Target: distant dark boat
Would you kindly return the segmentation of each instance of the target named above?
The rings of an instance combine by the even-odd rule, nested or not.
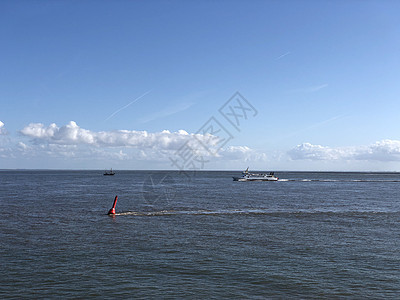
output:
[[[108,171],[104,171],[106,172],[102,175],[104,175],[110,176],[115,175],[115,172],[112,171],[112,167],[111,169],[108,173]]]

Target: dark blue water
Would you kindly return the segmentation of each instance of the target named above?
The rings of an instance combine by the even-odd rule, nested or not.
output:
[[[400,298],[400,173],[275,173],[285,181],[271,182],[233,182],[231,176],[238,176],[237,172],[200,172],[196,173],[121,171],[114,176],[104,176],[98,171],[0,171],[0,197],[2,212],[0,223],[0,253],[1,261],[0,298],[53,298],[57,297],[80,298],[94,297],[169,298],[315,298]],[[115,195],[119,196],[116,217],[106,216]]]

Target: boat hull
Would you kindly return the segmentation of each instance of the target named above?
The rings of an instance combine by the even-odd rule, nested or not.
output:
[[[249,178],[237,177],[233,177],[233,181],[238,181],[242,182],[249,181],[278,181],[278,178],[274,177],[270,178]]]

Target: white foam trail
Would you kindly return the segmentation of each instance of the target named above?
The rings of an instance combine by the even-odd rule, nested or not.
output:
[[[260,214],[273,213],[274,211],[262,209],[234,209],[230,210],[194,210],[182,211],[168,210],[149,212],[140,212],[132,211],[117,213],[114,215],[121,216],[125,215],[144,216],[157,216],[180,215],[208,215],[241,214]]]
[[[181,210],[177,211],[173,210],[168,210],[149,212],[130,211],[118,213],[114,214],[117,216],[129,216],[127,215],[136,216],[164,216],[187,215],[259,215],[282,214],[347,214],[351,213],[362,214],[372,214],[383,213],[388,214],[399,213],[399,211],[393,211],[381,210],[377,211],[361,210],[353,210],[319,209],[310,209],[288,210],[255,209],[223,209],[219,210],[186,210],[188,211]]]

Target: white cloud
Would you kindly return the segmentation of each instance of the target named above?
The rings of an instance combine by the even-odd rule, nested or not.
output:
[[[202,140],[208,140],[213,137],[209,135],[189,134],[183,130],[176,132],[172,132],[165,130],[161,132],[151,133],[144,131],[117,130],[113,131],[104,131],[96,132],[81,128],[74,121],[70,121],[67,125],[60,127],[53,123],[46,127],[40,123],[31,123],[20,131],[22,135],[33,138],[36,144],[44,143],[64,145],[84,145],[114,147],[131,147],[143,149],[150,148],[160,150],[176,150],[180,147],[187,141],[191,142],[195,138]]]
[[[341,150],[327,147],[319,145],[313,145],[309,143],[304,143],[297,146],[293,149],[288,152],[290,157],[295,160],[307,159],[314,160],[327,160],[338,159],[344,156]]]
[[[356,159],[363,160],[391,161],[400,161],[400,140],[383,140],[375,143],[363,149],[356,154]]]
[[[249,161],[264,161],[268,158],[266,154],[250,148],[246,146],[230,146],[221,151],[221,157],[222,155],[225,159],[234,160],[240,160],[248,162]]]
[[[337,147],[335,148],[307,143],[302,144],[287,152],[292,160],[351,160],[386,161],[400,161],[400,140],[383,140],[367,146],[349,147]]]
[[[18,142],[17,146],[19,150],[23,150],[22,151],[29,149],[29,148],[26,144],[22,142]]]
[[[7,131],[3,122],[1,120],[0,123],[0,135],[6,135],[7,133]]]

